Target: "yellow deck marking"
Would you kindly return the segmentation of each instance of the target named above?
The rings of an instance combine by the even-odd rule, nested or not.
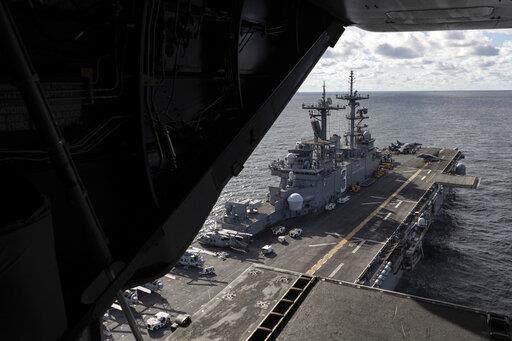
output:
[[[405,182],[393,193],[378,207],[372,212],[359,224],[347,235],[326,254],[314,265],[306,272],[307,275],[312,276],[331,258],[351,239],[375,216],[379,213],[379,211],[389,204],[404,188],[418,176],[425,166],[424,166],[419,169]]]

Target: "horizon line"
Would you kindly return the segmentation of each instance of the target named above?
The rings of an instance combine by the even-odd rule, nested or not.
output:
[[[366,92],[491,92],[508,91],[512,91],[512,89],[503,89],[481,90],[474,90],[456,89],[454,90],[358,90],[359,93]],[[295,93],[322,93],[322,91],[298,91]],[[341,91],[326,91],[326,93],[332,93],[347,92],[350,90],[345,90]]]

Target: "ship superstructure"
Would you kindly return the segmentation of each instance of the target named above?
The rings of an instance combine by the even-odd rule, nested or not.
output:
[[[310,139],[304,139],[296,143],[295,147],[289,150],[285,160],[278,160],[271,163],[269,167],[272,175],[280,177],[279,187],[269,187],[268,202],[279,211],[287,212],[284,217],[291,217],[306,214],[317,210],[330,202],[335,202],[346,190],[346,171],[344,165],[339,161],[340,139],[335,133],[327,140],[327,118],[332,110],[339,110],[345,107],[333,106],[331,98],[327,98],[324,83],[322,97],[317,104],[303,104],[302,109],[308,109],[314,137]]]
[[[375,140],[368,129],[368,125],[364,122],[369,118],[368,108],[361,106],[360,101],[369,99],[369,95],[360,95],[357,90],[354,90],[354,84],[355,78],[352,70],[349,77],[350,91],[348,94],[338,95],[335,98],[347,101],[350,111],[346,117],[349,122],[349,130],[344,134],[345,142],[341,149],[341,158],[347,169],[347,176],[349,184],[363,184],[373,178],[371,176],[379,166],[381,161],[381,154],[374,145]]]
[[[303,104],[301,109],[308,110],[314,137],[301,139],[288,152],[284,159],[272,161],[269,166],[271,174],[280,178],[279,186],[274,187],[270,186],[266,203],[256,204],[252,201],[225,203],[225,214],[218,222],[218,228],[238,231],[253,235],[283,220],[323,210],[340,201],[347,193],[351,185],[370,185],[374,180],[373,175],[381,165],[381,154],[374,145],[374,140],[364,121],[369,118],[368,109],[360,106],[360,101],[368,99],[369,95],[360,95],[354,88],[355,77],[351,71],[349,79],[350,92],[335,97],[347,102],[347,106],[334,105],[332,99],[326,96],[325,82],[323,86],[322,97],[314,104]],[[350,128],[345,132],[343,142],[340,134],[334,133],[328,137],[328,118],[332,111],[339,111],[348,108],[349,112],[346,116]]]

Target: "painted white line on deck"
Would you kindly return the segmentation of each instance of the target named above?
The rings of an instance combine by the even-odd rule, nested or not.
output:
[[[421,179],[422,181],[425,180],[426,176],[423,176]]]
[[[345,238],[341,239],[333,248],[314,264],[306,273],[308,275],[313,275],[331,258],[342,248],[347,244],[349,239],[353,238],[363,227],[395,198],[400,192],[418,176],[425,166],[423,166],[419,169],[406,181],[381,204],[380,206],[375,209],[353,229],[347,234]]]
[[[345,263],[340,263],[331,273],[328,277],[332,277],[336,275],[337,272],[341,269],[344,264]]]
[[[397,204],[396,203],[395,208],[397,208],[401,205],[403,201],[401,200],[399,200]]]
[[[352,253],[356,253],[359,249],[366,241],[367,240],[362,240],[355,248],[352,252]]]
[[[381,204],[381,202],[364,202],[366,203],[361,203],[361,205],[372,205]]]
[[[174,280],[177,278],[175,276],[168,274],[166,274],[165,277],[170,279]]]
[[[387,213],[387,214],[384,218],[383,220],[387,220],[391,215],[393,213],[389,212],[391,213]]]
[[[369,196],[372,198],[376,199],[380,199],[385,200],[386,198],[385,197],[377,196]]]
[[[354,240],[359,240],[372,243],[379,244],[383,244],[383,245],[387,243],[384,242],[370,239],[366,239],[355,237],[351,239]]]
[[[432,170],[430,168],[427,172],[427,174],[430,174]]]
[[[318,244],[313,244],[307,246],[309,247],[317,247],[326,246],[338,244],[335,242],[332,243],[328,243]]]

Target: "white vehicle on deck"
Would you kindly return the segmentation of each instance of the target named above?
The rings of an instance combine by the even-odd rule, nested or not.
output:
[[[161,290],[163,288],[163,284],[162,280],[158,279],[151,282],[146,283],[142,286],[154,292],[157,291]]]
[[[302,234],[303,230],[300,228],[295,228],[289,231],[289,233],[290,237],[295,238],[299,238]]]
[[[346,196],[338,199],[338,203],[343,204],[349,201],[350,200],[350,196]]]
[[[335,209],[335,203],[330,203],[325,206],[325,210],[330,211]]]
[[[286,230],[287,229],[283,226],[276,226],[272,228],[272,233],[277,236],[285,234]]]
[[[281,244],[286,244],[287,242],[286,237],[284,236],[280,236],[279,235],[278,240]]]
[[[274,253],[274,250],[272,246],[270,245],[266,245],[261,248],[261,251],[264,255],[268,255]]]
[[[155,331],[163,327],[168,323],[170,322],[170,317],[169,313],[163,312],[158,312],[153,316],[149,317],[146,321],[146,326],[149,331]]]
[[[123,293],[123,295],[126,301],[129,305],[133,305],[139,303],[138,299],[138,295],[137,290],[125,290]]]
[[[207,266],[205,267],[204,267],[200,274],[203,275],[207,276],[210,275],[215,275],[215,270],[213,266]]]

